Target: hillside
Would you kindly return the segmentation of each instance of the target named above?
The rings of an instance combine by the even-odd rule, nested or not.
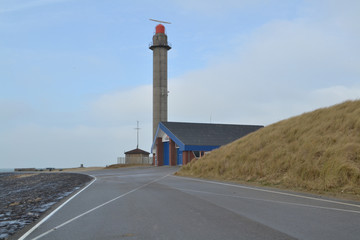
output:
[[[319,193],[328,193],[338,196],[350,196],[354,199],[360,199],[360,100],[356,101],[349,101],[327,108],[320,109],[270,125],[210,153],[204,157],[182,167],[178,173],[178,175],[225,180],[257,183],[270,186]]]

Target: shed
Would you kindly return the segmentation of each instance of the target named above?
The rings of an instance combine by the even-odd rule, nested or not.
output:
[[[160,166],[164,165],[168,165],[172,166],[177,165],[185,165],[193,159],[203,156],[205,153],[234,141],[242,137],[263,127],[259,125],[242,125],[222,124],[200,123],[174,122],[160,122],[155,135],[151,149],[154,157],[154,165]]]
[[[149,153],[150,155],[150,153],[138,148],[125,152],[125,164],[149,164],[150,162]]]

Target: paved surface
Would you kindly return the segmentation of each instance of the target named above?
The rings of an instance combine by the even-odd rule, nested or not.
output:
[[[240,185],[221,183],[178,177],[171,175],[178,168],[162,167],[156,168],[139,168],[97,171],[92,173],[97,179],[94,183],[84,190],[26,237],[26,239],[200,239],[324,239],[360,239],[360,203],[348,203],[335,200],[320,199],[307,195],[295,195],[289,193]]]

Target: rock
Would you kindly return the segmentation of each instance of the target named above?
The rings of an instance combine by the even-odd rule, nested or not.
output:
[[[66,197],[92,179],[91,177],[83,174],[65,173],[38,173],[34,174],[8,173],[0,173],[0,189],[3,189],[0,193],[0,240],[5,239],[14,234],[26,225],[34,222],[41,217],[41,215],[57,202]]]

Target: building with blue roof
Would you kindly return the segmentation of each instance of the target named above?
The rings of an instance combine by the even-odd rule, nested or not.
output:
[[[180,165],[184,165],[191,161],[192,159],[201,157],[206,153],[236,140],[263,127],[259,125],[242,125],[222,124],[200,123],[174,122],[160,122],[155,135],[151,149],[152,155],[153,153],[154,165],[159,166],[167,165],[171,166]]]

